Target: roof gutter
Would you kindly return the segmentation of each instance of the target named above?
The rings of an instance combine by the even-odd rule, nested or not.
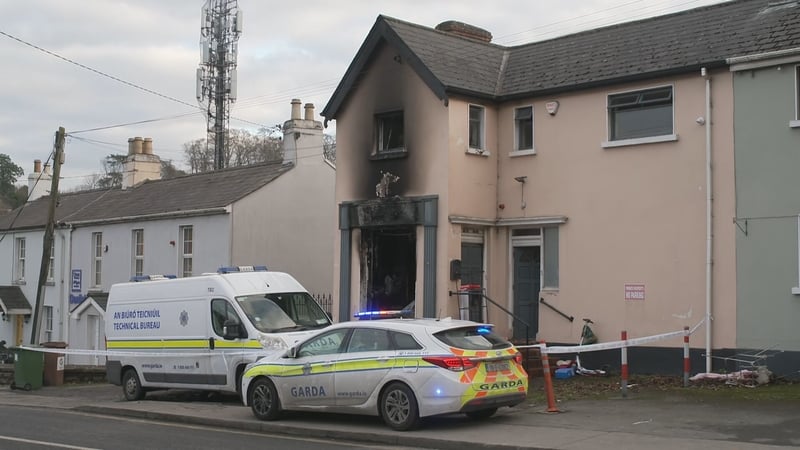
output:
[[[219,207],[191,210],[176,212],[170,212],[150,214],[146,215],[128,216],[117,217],[108,219],[99,219],[79,221],[71,221],[66,224],[75,227],[106,224],[127,223],[134,221],[141,221],[160,220],[170,218],[178,218],[224,214],[230,214],[230,206],[225,207]]]

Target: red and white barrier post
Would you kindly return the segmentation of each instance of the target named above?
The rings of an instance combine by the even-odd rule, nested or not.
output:
[[[560,412],[557,407],[555,399],[548,355],[546,351],[546,345],[544,341],[541,341],[540,353],[542,360],[542,367],[545,384],[545,392],[548,405],[547,412],[550,413],[556,413]]]
[[[628,380],[628,375],[627,340],[627,331],[623,330],[621,333],[621,340],[623,341],[623,345],[621,349],[621,387],[622,397],[625,398],[627,397]]]
[[[683,369],[684,387],[689,387],[690,359],[690,349],[689,345],[690,329],[688,326],[684,326],[684,345],[683,354],[684,358],[683,365]]]

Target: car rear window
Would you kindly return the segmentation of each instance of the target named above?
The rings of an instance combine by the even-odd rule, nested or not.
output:
[[[511,347],[512,345],[509,341],[494,333],[489,327],[483,326],[473,326],[442,331],[434,334],[437,339],[449,346],[467,350],[479,350],[502,349]]]

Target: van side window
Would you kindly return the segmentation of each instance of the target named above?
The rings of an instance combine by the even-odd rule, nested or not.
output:
[[[211,303],[211,313],[213,330],[218,336],[224,336],[223,329],[225,321],[230,319],[236,321],[237,323],[241,323],[240,319],[233,308],[226,299],[214,299]]]

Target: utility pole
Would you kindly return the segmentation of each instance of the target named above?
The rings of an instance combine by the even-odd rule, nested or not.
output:
[[[35,306],[30,344],[34,346],[39,344],[43,306],[43,297],[45,284],[49,270],[51,253],[55,224],[55,211],[58,195],[58,187],[60,175],[60,167],[63,162],[65,138],[65,129],[60,126],[56,133],[54,154],[53,161],[53,173],[50,194],[50,202],[48,212],[48,216],[43,239],[43,247]]]

